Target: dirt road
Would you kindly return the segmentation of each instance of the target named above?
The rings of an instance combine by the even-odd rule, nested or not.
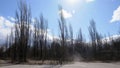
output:
[[[120,68],[120,64],[118,63],[97,63],[99,62],[95,63],[92,63],[88,62],[90,63],[80,62],[76,62],[72,64],[61,65],[63,66],[59,65],[16,65],[4,66],[0,67],[1,68]]]

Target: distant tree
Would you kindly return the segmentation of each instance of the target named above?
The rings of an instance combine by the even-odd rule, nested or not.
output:
[[[37,59],[44,61],[47,57],[47,32],[48,26],[47,22],[44,18],[42,14],[39,19],[36,18],[34,25],[35,30],[34,28],[33,39],[34,37],[33,42],[34,40],[33,44],[32,48],[33,46],[33,55],[34,59],[35,59],[39,60]]]
[[[77,37],[75,44],[76,57],[77,55],[80,59],[81,57],[85,58],[86,51],[84,43],[84,39],[83,34],[81,29],[80,27]]]
[[[40,34],[39,38],[40,38],[39,42],[40,42],[41,53],[42,61],[44,61],[45,60],[47,55],[46,56],[47,52],[47,35],[48,23],[47,22],[41,14],[40,19]]]
[[[28,48],[27,49],[28,45],[29,37],[30,30],[31,16],[30,8],[28,8],[26,3],[22,1],[20,1],[18,8],[20,10],[16,11],[16,15],[15,28],[15,33],[14,31],[15,35],[15,42],[12,47],[13,52],[14,56],[13,54],[13,59],[11,59],[19,62],[24,62],[28,61],[26,60]]]
[[[33,39],[33,47],[32,45],[33,49],[33,55],[34,59],[38,59],[39,57],[39,22],[37,18],[35,20],[34,26]]]
[[[16,12],[15,22],[14,29],[11,30],[11,34],[6,38],[6,43],[1,46],[0,47],[0,59],[8,59],[10,58],[13,63],[20,63],[25,62],[28,60],[26,59],[41,60],[42,62],[42,63],[46,60],[57,61],[57,63],[63,64],[63,62],[68,61],[74,60],[74,58],[79,57],[80,60],[81,58],[81,57],[85,60],[103,60],[101,61],[110,60],[120,60],[120,37],[114,38],[113,36],[112,39],[109,35],[109,38],[103,39],[102,35],[98,33],[95,21],[93,20],[90,21],[90,26],[88,27],[90,38],[90,42],[86,42],[82,31],[81,28],[79,30],[76,39],[74,37],[74,31],[70,23],[69,28],[64,17],[64,13],[62,7],[59,7],[59,17],[58,22],[59,34],[59,38],[55,38],[53,35],[53,40],[49,39],[48,32],[48,22],[42,15],[35,19],[34,23],[32,23],[31,18],[31,12],[30,7],[28,7],[26,2],[21,0],[18,6],[18,10]],[[33,26],[33,29],[30,28]]]
[[[93,54],[94,58],[98,57],[96,56],[97,52],[96,54],[98,45],[101,46],[101,37],[97,31],[96,26],[94,20],[91,20],[90,23],[89,30],[90,38],[92,43],[93,49]]]
[[[69,36],[68,40],[70,40],[69,43],[70,43],[68,47],[69,51],[69,55],[72,55],[73,56],[75,51],[74,47],[74,43],[73,34],[73,29],[70,23],[69,28]],[[73,59],[73,57],[70,58]]]
[[[4,49],[2,45],[0,48],[0,59],[3,59],[4,55],[3,57],[4,51]]]
[[[83,43],[83,40],[84,42],[82,31],[80,27],[77,39],[78,44],[79,43]]]
[[[60,20],[58,21],[59,23],[60,34],[60,38],[61,44],[60,44],[62,47],[62,51],[61,49],[62,55],[62,56],[60,60],[61,65],[63,60],[64,62],[67,54],[66,53],[66,42],[67,38],[66,40],[67,36],[66,33],[67,35],[67,28],[66,23],[64,18],[63,11],[60,10],[62,10],[61,6],[59,9],[61,12],[60,13]]]

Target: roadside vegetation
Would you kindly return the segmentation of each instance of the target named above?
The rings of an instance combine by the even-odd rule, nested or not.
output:
[[[104,36],[97,31],[95,21],[93,20],[90,21],[90,24],[88,28],[90,38],[90,42],[89,43],[85,41],[85,38],[81,28],[79,30],[77,36],[76,34],[76,38],[73,37],[74,31],[72,27],[72,25],[67,25],[62,12],[61,13],[58,20],[59,36],[59,38],[53,38],[52,42],[50,43],[47,36],[48,22],[50,22],[46,20],[42,14],[37,18],[36,18],[34,23],[31,21],[32,19],[31,9],[27,5],[25,2],[20,2],[18,6],[18,9],[15,14],[15,22],[14,29],[11,29],[11,33],[10,36],[7,37],[6,42],[5,44],[0,47],[0,59],[5,60],[9,60],[9,62],[14,63],[21,63],[33,61],[39,61],[38,64],[45,64],[46,62],[59,64],[63,64],[65,63],[74,61],[75,59],[79,59],[82,61],[119,61],[120,59],[120,38],[119,36],[116,40],[112,37],[108,38],[110,39],[104,39],[103,41]],[[31,26],[32,25],[34,25],[34,29],[32,31]],[[63,9],[61,8],[63,7],[59,7],[59,10]],[[84,32],[84,29],[83,30]]]

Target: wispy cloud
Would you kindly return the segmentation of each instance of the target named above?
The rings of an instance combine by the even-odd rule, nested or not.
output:
[[[120,21],[120,6],[115,10],[114,10],[112,18],[110,21],[112,23],[118,21]]]
[[[68,10],[63,9],[59,11],[59,14],[63,13],[63,17],[66,19],[71,18],[73,15],[73,13],[66,11]],[[75,12],[75,11],[74,10],[74,12]]]
[[[33,24],[35,22],[35,18],[33,18],[31,20]]]
[[[13,22],[15,22],[15,18],[10,16],[8,16],[8,19]]]
[[[96,0],[85,0],[87,3],[94,2]]]
[[[5,43],[7,36],[9,36],[11,32],[11,28],[12,28],[14,32],[14,24],[16,23],[12,22],[14,21],[10,19],[14,18],[9,16],[9,19],[8,17],[6,18],[2,16],[0,16],[0,44],[1,44]],[[51,35],[51,30],[49,29],[47,29],[47,33],[43,33],[46,34],[47,34],[48,41],[49,40],[51,40],[52,42],[53,38],[58,38],[56,37]],[[30,24],[30,27],[31,31],[35,31],[33,30],[35,29],[33,24]],[[35,20],[36,19],[32,18],[32,22],[35,22]]]
[[[111,35],[113,36],[109,36],[102,39],[102,40],[103,43],[108,42],[112,42],[110,41],[116,40],[117,41],[120,37],[120,35]]]
[[[13,23],[9,20],[2,16],[0,16],[0,43],[4,43],[7,36],[8,35],[10,34],[11,30],[11,29],[14,25],[14,23]]]
[[[9,28],[13,27],[14,23],[2,16],[0,16],[0,27],[3,28]]]

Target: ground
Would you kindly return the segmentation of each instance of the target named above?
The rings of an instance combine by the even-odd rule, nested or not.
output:
[[[120,63],[108,63],[94,62],[75,62],[72,64],[58,65],[23,65],[17,64],[19,65],[13,65],[1,66],[0,68],[120,68]]]

